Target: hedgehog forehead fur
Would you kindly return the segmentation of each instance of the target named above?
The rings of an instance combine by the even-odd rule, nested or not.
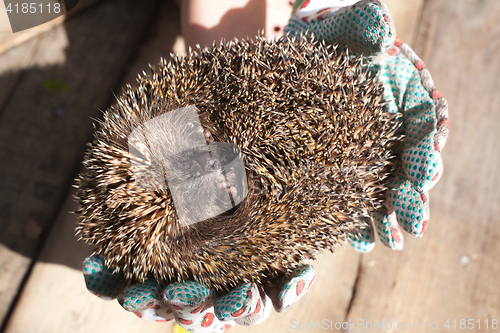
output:
[[[289,271],[327,249],[332,250],[349,236],[355,234],[371,210],[380,207],[385,189],[384,180],[390,170],[398,123],[393,115],[385,112],[381,85],[364,67],[362,58],[350,56],[347,51],[315,42],[312,38],[301,36],[296,39],[285,37],[271,42],[258,36],[255,40],[232,41],[162,63],[148,75],[139,79],[139,88],[128,87],[117,103],[107,110],[95,133],[84,160],[86,170],[77,180],[81,219],[77,227],[77,236],[96,246],[95,254],[104,256],[107,265],[123,272],[128,278],[140,281],[151,278],[167,282],[193,279],[220,290],[248,281],[256,282]],[[239,147],[244,158],[248,185],[248,195],[234,211],[187,227],[178,222],[169,188],[145,189],[137,186],[131,167],[133,156],[129,153],[128,137],[134,129],[148,121],[174,109],[190,105],[196,106],[202,126],[210,131],[216,141],[233,143]],[[155,153],[146,151],[141,157],[145,165],[155,163]],[[168,147],[170,134],[165,132],[157,138]]]

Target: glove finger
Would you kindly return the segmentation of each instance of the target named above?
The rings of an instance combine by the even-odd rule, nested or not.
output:
[[[386,84],[387,88],[404,89],[395,95],[399,110],[404,113],[403,119],[404,123],[403,128],[405,136],[404,147],[402,153],[402,166],[405,176],[420,193],[427,192],[435,185],[442,173],[443,169],[441,150],[447,135],[447,106],[445,101],[433,86],[432,80],[423,64],[414,53],[408,54],[410,49],[401,41],[397,41],[401,51],[406,51],[402,54],[398,54],[388,65]],[[406,71],[408,75],[401,75]]]
[[[214,307],[215,307],[216,315],[222,320],[229,318],[233,319],[238,324],[244,326],[249,326],[258,324],[267,319],[271,312],[272,307],[272,303],[268,296],[265,293],[263,287],[250,283],[246,283],[239,286],[227,294],[216,299]]]
[[[436,107],[437,125],[438,125],[436,134],[434,138],[434,148],[440,152],[441,152],[444,147],[449,131],[448,108],[447,101],[441,97],[437,97],[439,98],[437,102]]]
[[[443,171],[443,164],[440,151],[440,146],[434,142],[435,130],[423,137],[416,138],[413,141],[409,134],[405,146],[402,158],[404,171],[407,178],[411,180],[412,184],[420,193],[429,191],[438,181]],[[418,136],[418,132],[422,132],[421,127],[429,126],[433,126],[431,122],[431,118],[424,115],[418,120],[413,120],[407,127],[407,133],[413,133],[413,136]]]
[[[373,213],[373,222],[378,235],[381,242],[386,246],[394,250],[402,250],[404,247],[404,239],[397,222],[396,216],[394,212],[390,212],[384,207],[381,208]]]
[[[271,300],[265,293],[262,286],[259,286],[259,291],[263,290],[260,294],[261,298],[258,302],[254,311],[245,317],[239,318],[235,320],[237,324],[245,326],[249,326],[259,324],[266,320],[272,312],[273,305]]]
[[[161,290],[161,286],[155,281],[147,281],[145,282],[131,285],[124,290],[118,297],[118,301],[121,306],[127,311],[134,312],[142,310],[147,308],[151,308],[159,304],[159,299]]]
[[[110,300],[115,298],[128,286],[128,282],[122,273],[113,273],[113,271],[104,265],[104,259],[99,256],[92,256],[85,259],[83,265],[83,270],[86,286],[89,291],[95,295],[103,299]]]
[[[375,238],[373,228],[368,221],[366,227],[360,228],[356,236],[350,236],[351,245],[356,252],[366,253],[372,251],[375,246]]]
[[[396,40],[394,48],[388,53],[391,57],[386,57],[370,65],[371,70],[377,73],[380,80],[384,85],[384,99],[388,102],[386,109],[391,112],[401,112],[403,116],[403,124],[400,130],[405,136],[401,154],[402,169],[405,178],[410,180],[413,186],[421,193],[428,192],[440,178],[443,170],[443,164],[440,152],[445,142],[448,131],[447,106],[446,102],[433,86],[432,80],[421,60],[400,40]]]
[[[267,301],[263,289],[252,283],[243,283],[225,295],[217,298],[214,305],[217,317],[223,321],[231,319],[236,321],[236,323],[247,326],[260,322],[265,312],[263,306],[267,305]]]
[[[204,285],[195,281],[171,283],[163,292],[163,299],[166,304],[172,308],[177,322],[181,327],[191,332],[201,333],[216,332],[223,332],[225,328],[233,325],[235,323],[227,322],[221,322],[214,314],[214,305],[215,294],[211,289]]]
[[[118,303],[127,311],[132,312],[140,318],[150,321],[162,322],[165,321],[172,320],[174,317],[172,309],[160,300],[162,287],[155,281],[145,281],[147,282],[130,285],[118,296]]]
[[[212,290],[203,284],[195,281],[189,281],[185,282],[177,282],[167,286],[163,293],[163,298],[164,302],[174,309],[175,312],[185,315],[188,317],[200,313],[213,305],[215,294]]]
[[[393,211],[399,224],[404,230],[413,235],[418,237],[422,236],[427,226],[429,219],[429,198],[427,193],[420,193],[414,188],[409,180],[399,175],[389,181],[389,189],[387,195],[387,201],[386,203],[389,208],[389,212]]]
[[[275,311],[279,313],[286,311],[289,307],[299,300],[310,288],[315,280],[316,273],[315,272],[315,268],[311,265],[305,265],[298,268],[291,274],[279,279],[275,285],[271,286],[266,286],[265,291],[272,301]]]
[[[408,58],[418,71],[422,84],[425,89],[429,94],[432,100],[436,101],[435,113],[437,125],[437,130],[434,139],[434,149],[441,152],[445,144],[449,132],[448,111],[448,104],[441,94],[435,87],[430,73],[424,63],[408,45],[397,38],[395,44],[407,58]]]

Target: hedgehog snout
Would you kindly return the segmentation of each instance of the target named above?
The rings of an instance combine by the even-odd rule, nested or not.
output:
[[[197,151],[196,150],[192,156],[192,158],[202,169],[205,173],[209,173],[214,172],[220,169],[220,163],[219,159],[212,157],[212,156],[211,152],[207,149],[205,150]]]

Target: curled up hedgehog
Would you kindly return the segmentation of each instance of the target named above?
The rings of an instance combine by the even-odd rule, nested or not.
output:
[[[86,170],[79,177],[77,198],[81,204],[77,236],[96,247],[94,253],[103,257],[107,266],[124,273],[128,279],[139,281],[150,279],[167,282],[195,280],[217,290],[226,290],[243,282],[261,283],[265,279],[289,272],[327,249],[332,250],[365,225],[364,219],[381,206],[386,188],[385,180],[393,167],[394,149],[399,140],[397,115],[384,111],[383,86],[363,66],[363,58],[350,56],[342,47],[327,46],[307,36],[269,41],[258,36],[255,40],[236,40],[163,62],[148,75],[140,78],[138,88],[128,87],[117,103],[108,109],[99,123],[84,160]]]

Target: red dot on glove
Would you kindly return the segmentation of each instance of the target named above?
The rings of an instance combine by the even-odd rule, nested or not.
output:
[[[398,243],[401,241],[400,235],[398,229],[394,228],[392,229],[391,230],[391,235],[394,241]]]
[[[300,280],[297,284],[296,291],[296,295],[299,296],[302,292],[304,288],[305,283],[304,280]]]
[[[256,314],[260,312],[261,306],[261,300],[259,299],[257,303],[257,305],[255,311],[254,310],[253,314]]]
[[[309,5],[310,1],[311,0],[308,0],[304,1],[305,2],[301,5],[300,9],[301,7],[301,9],[307,7]]]
[[[214,320],[214,314],[209,312],[205,314],[201,323],[202,328],[203,327],[207,327],[211,325]]]
[[[314,275],[308,286],[308,290],[309,289],[315,280],[315,276]]]
[[[427,221],[423,221],[422,226],[423,224],[422,229],[419,235],[422,235],[426,229],[428,225],[428,221],[426,220]]]
[[[242,306],[242,308],[241,308],[235,312],[234,312],[230,315],[233,317],[238,317],[242,315],[245,311],[246,310],[246,306]]]
[[[202,301],[200,306],[197,308],[191,311],[190,313],[194,314],[201,311],[204,305],[204,302]]]
[[[434,100],[436,100],[443,97],[441,93],[436,89],[434,89],[431,93],[431,98]]]
[[[193,320],[189,320],[183,319],[178,317],[177,320],[180,323],[184,325],[191,325],[193,322]]]
[[[417,62],[416,60],[415,66],[419,71],[425,68],[426,68],[426,67],[423,61],[422,60],[418,60]]]
[[[398,50],[396,48],[392,48],[388,50],[387,53],[392,56],[396,56],[398,54]]]
[[[443,125],[447,127],[445,128],[449,128],[449,123],[448,118],[445,118],[441,120],[438,124],[438,126],[443,126]]]

